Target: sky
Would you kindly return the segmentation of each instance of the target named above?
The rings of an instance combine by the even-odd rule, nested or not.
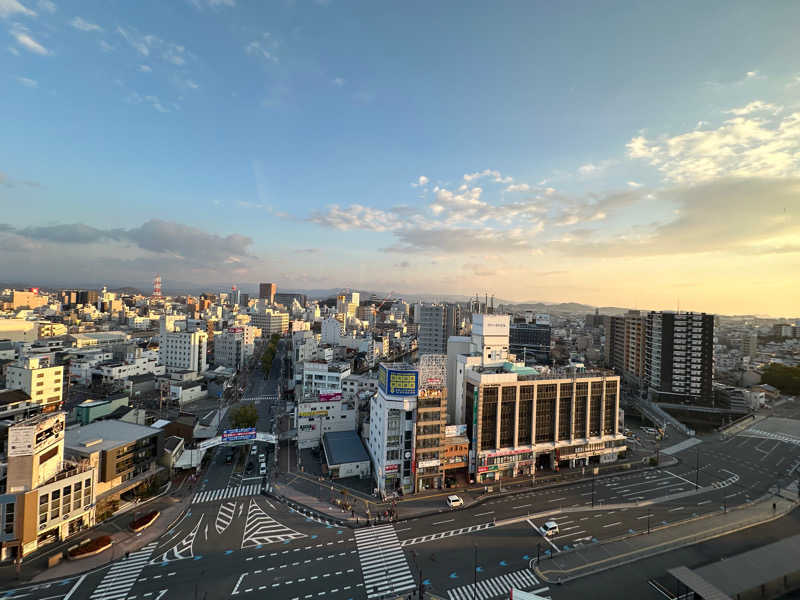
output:
[[[581,302],[593,305],[790,316],[800,313],[800,37],[795,34],[800,5],[790,0],[763,5],[747,1],[671,2],[389,2],[328,0],[136,0],[0,0],[0,281],[44,285],[145,285],[159,272],[167,294],[178,285],[216,286],[274,281],[281,289],[355,288],[409,294],[492,294],[510,301]]]

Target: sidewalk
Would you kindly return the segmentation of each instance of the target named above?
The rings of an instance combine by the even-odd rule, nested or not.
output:
[[[184,479],[173,485],[166,494],[141,503],[128,505],[114,516],[98,525],[56,545],[48,545],[25,557],[19,576],[13,565],[4,565],[0,567],[0,587],[5,588],[14,587],[30,581],[38,582],[59,578],[69,578],[106,565],[123,556],[127,552],[133,552],[160,537],[183,512],[190,502],[193,492]],[[73,561],[65,558],[56,566],[48,568],[48,560],[53,556],[59,554],[65,555],[67,549],[88,538],[94,538],[103,535],[110,535],[113,544],[111,548],[93,557]],[[131,533],[127,527],[134,517],[156,509],[161,513],[154,524],[138,534]]]
[[[281,472],[273,483],[273,488],[278,495],[344,522],[354,522],[351,516],[332,504],[329,500],[343,497],[342,492],[346,492],[348,501],[352,506],[354,513],[361,519],[365,519],[368,511],[373,518],[394,507],[397,512],[396,522],[453,510],[446,507],[445,499],[448,495],[457,494],[464,500],[464,509],[478,505],[487,500],[529,491],[569,485],[586,478],[586,474],[576,469],[568,473],[537,476],[535,485],[531,486],[531,479],[527,477],[504,482],[495,486],[471,485],[420,493],[396,499],[394,503],[390,501],[384,502],[355,493],[331,480],[299,472],[286,473]],[[636,463],[626,463],[611,465],[602,470],[596,479],[602,479],[652,469],[672,466],[678,462],[677,458],[662,455],[658,467]]]
[[[553,555],[551,558],[543,559],[536,565],[535,570],[546,583],[563,583],[701,542],[767,522],[784,516],[797,506],[796,494],[790,500],[791,494],[781,494],[780,496],[768,495],[752,503],[723,512],[702,516],[673,525],[651,529],[651,533],[638,533],[602,543],[597,543]]]

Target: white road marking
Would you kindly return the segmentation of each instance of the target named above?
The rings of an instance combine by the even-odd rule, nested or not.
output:
[[[616,523],[606,524],[608,525],[603,525],[603,528],[606,528],[614,526],[619,525],[622,523],[620,522],[614,522]]]
[[[437,525],[452,522],[456,520],[454,519],[448,519],[450,520],[446,520],[438,522],[434,522],[433,525]]]

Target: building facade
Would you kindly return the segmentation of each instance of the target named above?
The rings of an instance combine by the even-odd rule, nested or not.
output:
[[[554,470],[564,467],[614,461],[626,451],[625,438],[619,431],[619,409],[620,377],[607,372],[539,374],[534,368],[477,367],[466,369],[465,378],[467,413],[467,436],[471,443],[470,460],[470,473],[476,482],[488,483],[500,479],[534,475],[537,469]]]
[[[160,337],[159,356],[159,363],[165,366],[168,373],[177,370],[186,370],[201,373],[207,371],[207,343],[208,337],[205,331],[184,332],[180,331],[163,333]]]
[[[269,304],[274,303],[275,299],[275,295],[277,290],[277,286],[273,283],[259,283],[259,298],[268,300]]]
[[[652,399],[658,402],[707,405],[712,405],[714,400],[712,379],[713,375],[714,315],[702,313],[649,312],[646,317],[645,378]]]
[[[32,357],[18,360],[17,364],[7,366],[6,385],[8,389],[20,389],[29,395],[32,403],[41,404],[43,412],[50,412],[58,410],[62,407],[63,387],[63,366],[52,366],[49,357]]]
[[[414,489],[414,412],[417,406],[417,397],[419,377],[418,372],[414,366],[396,363],[382,363],[379,367],[379,390],[370,403],[370,424],[367,448],[371,457],[377,489],[381,495],[394,494],[400,490],[404,493],[412,493]]]
[[[551,328],[549,324],[527,323],[511,323],[509,334],[510,351],[527,362],[530,358],[541,364],[548,364],[550,360]]]

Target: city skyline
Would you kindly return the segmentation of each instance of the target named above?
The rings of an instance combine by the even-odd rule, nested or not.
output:
[[[792,25],[798,9],[787,2],[764,10],[744,2],[635,7],[620,15],[599,4],[542,6],[511,2],[494,11],[478,5],[409,3],[393,8],[335,2],[286,2],[265,7],[227,0],[194,0],[167,5],[89,2],[76,6],[40,0],[0,0],[5,93],[0,105],[9,116],[0,155],[0,247],[6,257],[0,280],[36,284],[147,282],[155,274],[197,286],[274,280],[281,289],[346,287],[445,295],[489,292],[511,301],[579,302],[591,305],[694,310],[728,314],[794,315],[800,284],[790,274],[800,267],[798,196],[800,189],[800,67],[785,59],[800,50]]]

